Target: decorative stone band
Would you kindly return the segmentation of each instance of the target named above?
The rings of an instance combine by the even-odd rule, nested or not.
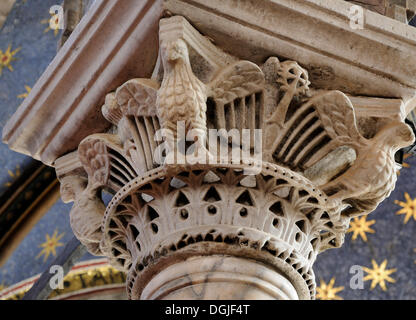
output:
[[[147,280],[142,274],[144,270],[158,263],[159,258],[172,255],[174,252],[191,251],[193,246],[201,242],[213,242],[213,253],[217,244],[224,251],[222,244],[226,245],[228,254],[244,257],[250,255],[245,251],[252,251],[258,260],[274,261],[271,264],[280,269],[284,263],[289,265],[283,268],[299,274],[292,280],[296,282],[303,281],[310,291],[307,297],[314,296],[314,288],[312,265],[318,253],[326,248],[340,246],[349,221],[339,215],[339,206],[328,202],[328,198],[305,178],[294,172],[276,165],[264,163],[262,173],[256,176],[246,176],[242,174],[244,165],[233,165],[227,168],[222,165],[192,168],[176,168],[174,172],[169,174],[162,168],[149,172],[147,176],[138,177],[125,186],[113,198],[108,206],[104,217],[102,250],[106,256],[110,257],[113,264],[128,272],[129,292],[134,286],[142,287]],[[137,298],[138,293],[128,292]],[[136,280],[142,284],[134,284]],[[267,258],[260,258],[266,254]]]

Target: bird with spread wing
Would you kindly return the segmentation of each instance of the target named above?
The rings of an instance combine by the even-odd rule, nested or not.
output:
[[[189,48],[183,39],[177,39],[161,43],[161,59],[163,64],[164,76],[161,84],[152,79],[133,79],[118,89],[115,95],[116,106],[106,110],[106,118],[111,120],[115,118],[119,121],[121,109],[123,114],[129,113],[138,116],[149,116],[157,113],[162,129],[169,129],[165,132],[167,155],[166,159],[171,161],[175,159],[169,158],[174,150],[179,138],[186,138],[177,136],[177,129],[180,121],[185,125],[185,133],[194,137],[195,149],[192,155],[198,160],[206,160],[212,157],[206,147],[207,137],[207,100],[209,96],[222,105],[238,98],[243,98],[258,91],[264,81],[263,71],[256,65],[247,61],[240,61],[230,65],[221,70],[215,75],[213,80],[206,84],[197,78],[193,72],[189,56]]]
[[[348,146],[356,150],[357,157],[349,169],[343,174],[337,177],[320,187],[330,196],[330,200],[341,201],[350,206],[342,213],[350,217],[373,211],[382,200],[388,196],[394,188],[397,178],[396,173],[395,154],[398,150],[407,146],[414,142],[415,137],[411,128],[403,122],[398,120],[392,120],[386,124],[370,139],[366,139],[359,133],[356,123],[354,109],[350,100],[346,95],[338,91],[331,91],[315,96],[311,100],[317,111],[327,133],[334,142],[338,145]]]
[[[93,141],[82,144],[79,149],[80,160],[84,167],[88,175],[88,183],[84,177],[75,175],[71,175],[61,178],[61,193],[63,201],[67,203],[73,201],[75,202],[70,212],[70,221],[71,227],[75,235],[81,243],[85,245],[89,252],[95,255],[102,255],[100,247],[100,243],[102,235],[101,228],[102,221],[104,214],[106,208],[101,198],[101,189],[106,183],[109,178],[109,168],[110,164],[105,145],[100,141]]]

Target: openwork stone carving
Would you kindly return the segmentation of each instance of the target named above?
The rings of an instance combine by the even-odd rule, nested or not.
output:
[[[400,120],[380,119],[380,129],[372,135],[363,137],[364,130],[357,123],[353,103],[340,91],[315,91],[308,79],[308,72],[296,62],[271,57],[262,65],[238,59],[223,52],[202,36],[180,16],[161,20],[160,35],[160,57],[152,79],[132,79],[108,95],[102,109],[104,117],[115,126],[110,133],[90,135],[80,144],[77,155],[80,166],[72,154],[65,162],[72,170],[60,171],[64,201],[76,200],[71,213],[71,224],[77,237],[94,253],[109,257],[113,265],[128,272],[128,294],[138,300],[152,277],[167,266],[192,256],[221,255],[253,259],[279,271],[292,283],[301,299],[314,298],[315,282],[312,267],[318,253],[327,249],[341,246],[351,217],[370,213],[393,190],[396,179],[394,152],[414,142],[412,130]],[[262,130],[261,159],[258,172],[251,171],[260,161],[253,153],[254,137],[250,135],[250,152],[244,153],[244,148],[225,137],[228,153],[225,158],[217,147],[213,153],[207,140],[209,129],[235,130],[240,133],[245,129]],[[199,161],[178,163],[181,152],[176,152],[181,141],[178,135],[178,121],[184,121],[183,134],[193,136],[194,151]],[[112,199],[106,207],[100,196],[102,189],[112,193]],[[159,140],[160,129],[169,129],[174,133]],[[229,156],[237,152],[240,156],[237,161]]]

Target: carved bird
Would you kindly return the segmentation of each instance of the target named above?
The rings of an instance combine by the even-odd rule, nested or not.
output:
[[[413,131],[406,123],[397,120],[393,120],[383,126],[373,138],[369,139],[362,137],[357,128],[353,106],[348,97],[339,91],[331,91],[331,92],[319,95],[311,100],[318,113],[324,128],[335,144],[347,146],[354,148],[358,157],[346,172],[328,183],[320,187],[330,196],[330,200],[337,201],[342,201],[352,207],[343,212],[343,214],[352,217],[373,211],[381,201],[388,196],[394,188],[397,177],[396,173],[395,154],[398,150],[412,144],[415,138]]]
[[[106,208],[98,194],[98,190],[94,190],[93,188],[87,186],[85,179],[78,176],[70,176],[62,178],[61,182],[61,191],[62,197],[65,202],[75,200],[74,204],[70,212],[70,224],[74,234],[81,243],[86,246],[87,250],[94,255],[103,255],[100,249],[100,242],[102,237],[101,226],[104,213]]]
[[[168,129],[172,131],[172,135],[168,141],[168,147],[172,152],[177,136],[177,127],[179,121],[183,121],[186,132],[190,130],[194,130],[195,141],[196,145],[195,155],[204,157],[209,154],[206,148],[206,113],[207,87],[193,73],[190,62],[188,48],[185,42],[181,38],[161,44],[161,58],[163,63],[164,73],[163,80],[157,95],[157,99],[156,103],[158,116],[161,122],[163,128]]]
[[[164,133],[168,150],[173,151],[177,142],[177,129],[179,120],[183,122],[186,135],[192,130],[196,148],[192,156],[198,160],[211,160],[212,156],[206,148],[207,132],[207,97],[211,98],[217,103],[216,117],[220,118],[219,113],[224,114],[224,110],[218,110],[234,100],[239,98],[243,99],[262,90],[264,81],[264,74],[258,66],[248,61],[239,61],[231,64],[218,71],[210,82],[205,84],[194,75],[191,66],[188,47],[183,39],[162,42],[160,58],[163,64],[164,75],[161,85],[154,79],[132,79],[118,89],[115,95],[109,95],[107,106],[103,109],[104,116],[111,122],[119,127],[119,135],[128,136],[135,131],[132,125],[127,126],[122,123],[126,121],[126,116],[131,115],[138,116],[158,116],[162,129],[168,129],[171,135]],[[166,160],[175,160],[168,156],[173,157],[173,153],[169,153]],[[238,126],[245,126],[241,122]],[[224,128],[220,125],[218,129]]]
[[[66,202],[75,201],[70,213],[70,223],[74,234],[82,244],[86,246],[89,252],[95,255],[102,255],[100,247],[100,242],[102,237],[101,226],[104,213],[106,208],[101,198],[101,189],[106,185],[110,175],[110,162],[106,147],[101,140],[87,139],[80,144],[78,151],[78,157],[88,175],[88,184],[84,177],[74,175],[65,177],[61,181],[61,192],[63,200]]]

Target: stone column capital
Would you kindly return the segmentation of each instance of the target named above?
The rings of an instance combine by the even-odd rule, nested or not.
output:
[[[128,291],[131,298],[152,297],[147,283],[152,280],[163,269],[199,255],[217,255],[256,260],[285,275],[301,299],[314,298],[315,286],[312,265],[320,251],[341,246],[351,218],[372,212],[393,190],[396,179],[395,152],[415,142],[411,127],[403,122],[402,102],[350,96],[338,90],[315,89],[308,71],[297,62],[272,56],[259,64],[230,55],[203,36],[180,15],[160,20],[160,54],[152,78],[132,79],[107,95],[102,110],[103,115],[113,127],[108,133],[90,135],[80,143],[77,153],[58,160],[56,165],[61,181],[78,181],[73,189],[78,190],[87,176],[88,182],[75,194],[75,205],[71,212],[71,223],[76,235],[93,253],[108,256],[114,265],[128,273]],[[101,190],[107,190],[114,195],[106,208],[100,197]],[[392,113],[379,114],[383,105]],[[208,128],[214,135],[208,135]]]
[[[179,270],[184,264],[195,268],[187,273],[197,280],[213,271],[215,277],[206,287],[206,297],[215,297],[215,283],[220,281],[225,292],[237,292],[244,281],[249,284],[246,297],[314,298],[316,285],[312,267],[317,255],[324,250],[341,246],[351,218],[371,213],[394,189],[396,178],[395,152],[414,143],[414,133],[404,120],[416,105],[416,29],[364,9],[362,29],[351,28],[350,2],[338,0],[261,0],[257,1],[153,0],[117,0],[96,2],[75,30],[17,112],[4,128],[3,139],[12,148],[54,166],[62,185],[63,201],[74,202],[70,215],[73,232],[92,254],[108,256],[115,267],[128,273],[127,286],[130,299],[188,296],[192,284]],[[174,277],[180,277],[183,288],[171,287]],[[261,274],[253,274],[252,266],[257,263]],[[111,201],[104,201],[103,192],[111,194]],[[198,274],[197,266],[209,265]],[[227,277],[232,271],[241,276]]]

